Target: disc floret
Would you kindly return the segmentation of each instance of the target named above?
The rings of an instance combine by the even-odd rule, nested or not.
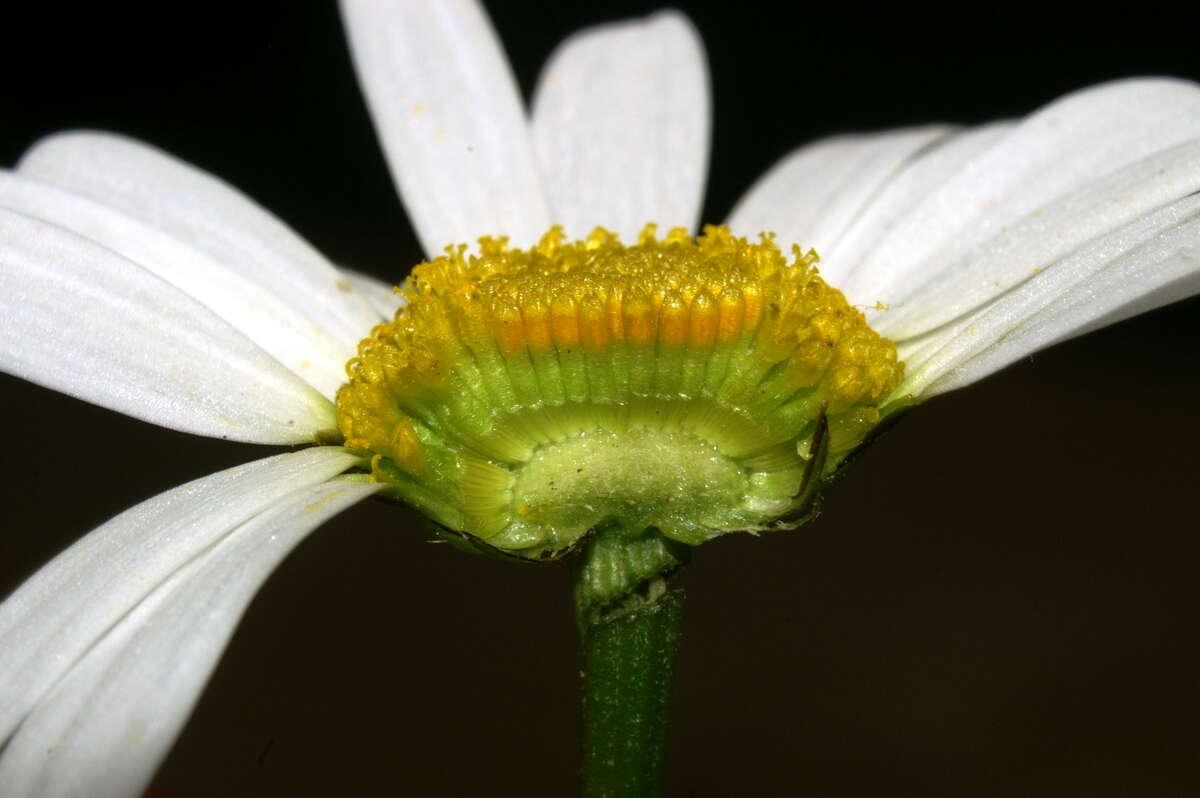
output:
[[[879,423],[881,405],[899,383],[903,369],[893,344],[870,329],[861,313],[819,277],[815,253],[794,248],[790,261],[767,235],[754,243],[713,226],[696,238],[674,229],[660,240],[649,225],[631,247],[600,227],[583,241],[570,241],[555,227],[531,250],[510,248],[505,239],[483,238],[475,255],[463,244],[416,268],[401,292],[407,301],[392,321],[376,327],[347,366],[349,381],[338,393],[338,424],[349,446],[372,453],[372,477],[447,528],[522,557],[551,557],[569,548],[590,530],[613,522],[629,529],[655,528],[667,537],[694,545],[724,532],[783,526],[808,510],[816,484]]]

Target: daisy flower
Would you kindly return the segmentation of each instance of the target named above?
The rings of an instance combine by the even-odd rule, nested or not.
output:
[[[893,395],[924,399],[971,383],[1039,349],[1193,293],[1198,288],[1200,91],[1187,82],[1156,79],[1114,82],[1070,95],[1023,119],[964,129],[941,125],[818,141],[787,157],[749,190],[726,221],[735,234],[773,231],[780,243],[817,247],[823,276],[865,310],[872,327],[896,342],[907,369]],[[11,374],[156,424],[215,438],[270,444],[322,443],[339,439],[332,400],[357,343],[395,308],[388,286],[336,268],[282,224],[229,186],[146,145],[112,135],[76,132],[52,136],[33,146],[0,182],[0,276],[6,324],[0,335],[0,366]],[[369,465],[358,450],[322,444],[223,471],[151,499],[94,531],[38,573],[0,607],[0,784],[15,794],[133,794],[144,786],[175,738],[252,595],[285,555],[322,521],[382,488],[357,474]],[[500,48],[480,10],[469,3],[363,3],[345,9],[352,49],[389,165],[428,257],[449,243],[506,234],[517,247],[530,247],[555,223],[581,235],[599,223],[631,241],[647,220],[696,229],[708,157],[708,93],[702,47],[687,19],[671,12],[586,32],[566,41],[546,65],[528,121]]]

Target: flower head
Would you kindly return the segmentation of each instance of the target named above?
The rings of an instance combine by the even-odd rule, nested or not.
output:
[[[571,550],[590,531],[612,522],[628,530],[653,528],[678,541],[696,545],[725,532],[780,527],[811,512],[816,486],[878,423],[904,371],[893,344],[869,329],[862,314],[819,277],[812,252],[785,257],[768,237],[756,244],[711,226],[697,239],[678,228],[660,241],[650,226],[629,247],[600,227],[584,241],[566,242],[559,227],[546,234],[535,248],[519,250],[485,237],[478,257],[458,248],[414,270],[395,320],[376,328],[347,367],[350,380],[338,393],[338,421],[349,447],[372,453],[372,476],[442,525],[531,560],[554,558]]]
[[[824,278],[863,307],[874,328],[897,342],[908,373],[898,390],[921,397],[969,383],[1051,342],[1188,293],[1194,284],[1196,88],[1176,81],[1117,83],[1068,98],[1019,124],[959,132],[936,128],[825,142],[799,152],[749,193],[728,222],[738,235],[773,231],[786,252],[792,243],[818,248]],[[202,434],[273,444],[325,440],[338,421],[331,400],[356,342],[383,319],[379,289],[338,271],[277,222],[226,186],[140,144],[97,134],[67,134],[39,143],[5,179],[0,197],[5,312],[15,321],[0,335],[0,362],[7,371],[147,420]],[[360,3],[347,8],[353,48],[396,179],[430,257],[481,235],[507,235],[515,247],[530,248],[556,222],[575,232],[606,225],[630,242],[648,220],[691,228],[697,221],[707,153],[707,97],[698,40],[678,14],[591,32],[569,42],[550,62],[529,126],[485,19],[468,3]],[[353,448],[326,446],[273,458],[200,480],[140,506],[93,533],[41,572],[0,609],[0,735],[9,738],[0,761],[0,784],[43,785],[49,795],[105,763],[109,789],[119,794],[145,782],[180,726],[248,598],[295,541],[332,513],[382,487],[338,474],[369,465]],[[133,755],[123,744],[133,732],[144,742]],[[1129,127],[1111,123],[1118,108]]]

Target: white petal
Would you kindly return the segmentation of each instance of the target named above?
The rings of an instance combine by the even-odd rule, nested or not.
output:
[[[891,305],[910,300],[926,281],[953,268],[968,268],[971,261],[963,257],[1023,217],[1091,181],[1195,137],[1200,129],[1200,88],[1187,82],[1144,78],[1111,83],[1066,96],[1020,122],[997,143],[980,154],[935,191],[922,198],[877,244],[847,282],[851,295],[860,296],[870,289],[870,298]]]
[[[76,192],[117,209],[201,250],[268,290],[328,336],[341,351],[353,352],[359,340],[367,334],[375,316],[365,299],[345,290],[339,271],[283,223],[229,185],[150,146],[112,134],[69,132],[45,138],[23,156],[17,171]]]
[[[927,396],[963,387],[1045,346],[1146,310],[1184,298],[1200,290],[1200,195],[1194,195],[1132,222],[1121,229],[1096,240],[1048,268],[988,306],[929,335],[903,344],[900,350],[910,371],[900,392]]]
[[[481,235],[508,235],[515,246],[532,246],[549,227],[549,216],[526,118],[515,81],[491,24],[478,4],[469,0],[343,0],[342,10],[358,75],[395,182],[428,256],[435,257],[450,243],[472,243]]]
[[[339,480],[295,490],[244,523],[161,582],[81,657],[25,720],[0,756],[0,790],[9,795],[121,797],[141,794],[180,731],[248,604],[264,581],[291,550],[322,522],[378,489],[379,485]]]
[[[298,489],[321,484],[358,463],[358,458],[337,447],[318,447],[263,459],[205,477],[162,494],[128,510],[80,539],[28,580],[0,605],[0,746],[58,680],[142,600],[180,568],[209,549],[231,532]]]
[[[788,253],[793,244],[815,249],[823,257],[887,182],[921,151],[952,132],[953,128],[945,126],[931,126],[876,134],[839,136],[807,145],[788,155],[764,174],[737,203],[727,223],[738,235],[755,236],[761,232],[774,232],[782,249]]]
[[[394,316],[397,309],[405,303],[403,297],[394,291],[395,285],[386,283],[368,275],[350,269],[342,268],[343,274],[353,285],[356,290],[367,299],[379,314],[382,320],[390,321]]]
[[[913,274],[914,284],[904,288],[908,300],[874,317],[875,328],[888,337],[907,338],[935,328],[989,301],[1097,237],[1103,236],[1154,210],[1200,190],[1200,137],[1150,156],[1066,194],[1018,220],[986,242],[962,255],[959,263],[933,275],[921,285]]]
[[[840,236],[818,252],[821,256],[820,269],[825,279],[846,293],[852,304],[871,305],[875,300],[870,279],[865,279],[865,288],[858,287],[863,281],[852,282],[850,276],[884,236],[924,198],[938,188],[979,153],[989,148],[1012,127],[1012,122],[997,122],[951,134],[935,142],[904,163],[898,173],[884,185],[847,229]],[[889,269],[906,264],[888,264]]]
[[[1162,253],[1162,262],[1169,265],[1149,277],[1146,284],[1132,291],[1129,284],[1120,286],[1122,293],[1090,307],[1083,305],[1078,291],[1063,300],[1077,303],[1069,309],[1072,315],[1061,319],[1056,330],[1049,327],[1037,334],[1047,340],[1037,348],[1044,348],[1120,322],[1156,309],[1200,294],[1200,250],[1196,245],[1200,240],[1200,231],[1193,229],[1191,243],[1177,243],[1178,249],[1173,253]],[[1123,279],[1125,274],[1133,274],[1133,269],[1127,267],[1123,274],[1105,275],[1107,281]]]
[[[106,248],[44,221],[0,208],[0,342],[0,369],[36,383],[160,425],[199,434],[261,443],[298,443],[312,440],[314,432],[334,425],[334,410],[329,401],[213,313],[175,287]]]
[[[584,237],[598,224],[620,234],[623,241],[632,242],[647,222],[694,230],[699,220],[707,168],[710,124],[709,82],[702,41],[687,17],[670,10],[638,21],[606,25],[581,32],[564,41],[550,58],[540,78],[533,105],[533,135],[551,207],[552,222],[563,225],[569,235]]]
[[[330,399],[345,380],[344,365],[355,352],[338,346],[321,327],[307,320],[268,289],[202,251],[117,210],[73,192],[14,173],[0,172],[0,206],[56,224],[105,246],[183,290],[258,345]]]

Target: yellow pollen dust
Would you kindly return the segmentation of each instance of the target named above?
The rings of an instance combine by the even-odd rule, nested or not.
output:
[[[429,442],[451,438],[502,463],[519,455],[505,455],[508,438],[551,436],[522,428],[505,433],[505,419],[522,419],[537,411],[574,405],[625,407],[646,399],[707,402],[779,439],[771,430],[792,426],[791,435],[815,416],[844,417],[850,444],[878,419],[877,407],[899,384],[903,370],[893,343],[871,330],[862,314],[818,275],[816,253],[794,247],[789,259],[766,234],[756,242],[734,236],[727,228],[709,226],[696,238],[677,228],[660,239],[649,224],[633,245],[622,245],[615,235],[599,227],[583,241],[568,241],[556,226],[531,250],[509,248],[506,239],[483,238],[475,255],[464,244],[447,248],[443,256],[417,266],[400,292],[406,301],[393,320],[375,327],[346,368],[350,380],[337,394],[338,424],[349,445],[387,457],[404,473],[419,475],[425,467]]]

